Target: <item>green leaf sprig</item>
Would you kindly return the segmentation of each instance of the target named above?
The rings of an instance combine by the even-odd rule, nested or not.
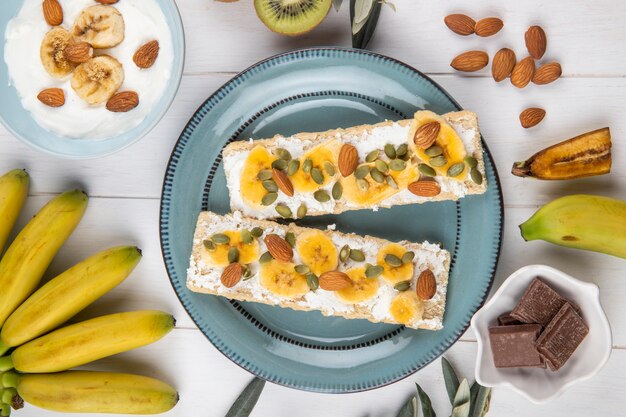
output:
[[[265,380],[254,378],[242,392],[231,407],[225,417],[249,417],[257,402],[265,386]]]

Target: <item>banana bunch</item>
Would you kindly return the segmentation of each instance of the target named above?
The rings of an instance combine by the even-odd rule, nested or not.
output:
[[[165,412],[175,406],[178,399],[177,391],[163,382],[135,375],[68,370],[105,357],[150,344],[162,338],[174,328],[175,321],[172,315],[159,311],[135,311],[108,315],[69,325],[63,324],[125,280],[141,260],[142,252],[135,246],[120,246],[107,249],[80,262],[38,288],[41,279],[55,255],[79,223],[87,207],[88,197],[81,191],[69,191],[49,201],[15,238],[0,261],[0,398],[0,417],[9,416],[11,409],[21,409],[24,401],[46,409],[67,412],[150,414]],[[0,255],[28,194],[29,176],[24,170],[13,170],[0,178]],[[245,246],[234,235],[232,245]],[[250,254],[254,256],[254,248],[248,248]]]

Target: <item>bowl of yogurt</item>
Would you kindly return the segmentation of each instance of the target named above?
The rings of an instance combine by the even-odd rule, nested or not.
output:
[[[120,0],[113,4],[105,6],[94,0],[52,0],[62,9],[62,22],[52,20],[45,14],[42,0],[3,0],[0,4],[0,33],[4,38],[0,46],[0,120],[11,133],[32,147],[59,157],[74,159],[96,158],[111,154],[129,146],[145,136],[161,119],[169,108],[177,92],[182,75],[185,49],[182,21],[174,0]],[[68,33],[70,43],[88,43],[94,47],[89,50],[91,58],[114,62],[114,81],[91,79],[90,84],[77,83],[80,74],[83,78],[94,68],[103,69],[84,62],[71,62],[67,71],[57,71],[66,63],[46,63],[46,51],[50,57],[64,52],[60,49],[55,52],[52,45],[42,46],[51,30]],[[121,92],[132,92],[136,102],[123,111],[114,111],[107,98]],[[158,44],[156,55],[148,67],[138,64],[137,51],[149,43]],[[40,94],[52,90],[64,96],[63,105],[50,105]],[[94,15],[91,11],[114,15],[115,26],[106,22],[98,28],[99,15]]]

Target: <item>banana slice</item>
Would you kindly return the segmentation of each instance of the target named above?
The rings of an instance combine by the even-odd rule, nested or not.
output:
[[[271,154],[263,146],[255,146],[250,152],[244,164],[240,181],[240,187],[242,199],[247,203],[255,207],[262,207],[262,202],[263,198],[268,192],[263,185],[263,181],[258,176],[261,171],[270,172],[272,163],[277,157]]]
[[[365,276],[365,267],[358,267],[345,271],[345,272],[353,282],[353,285],[347,288],[335,292],[336,296],[343,302],[349,304],[353,304],[363,302],[368,300],[375,296],[379,288],[379,281],[375,278],[370,279]]]
[[[380,250],[377,256],[377,264],[383,267],[382,277],[392,285],[411,279],[414,273],[414,267],[413,262],[404,263],[399,266],[391,266],[385,259],[387,255],[391,255],[399,259],[401,259],[407,251],[404,247],[398,244],[393,243],[385,246]]]
[[[401,293],[395,297],[391,303],[389,311],[392,316],[397,322],[410,326],[414,326],[415,323],[423,318],[424,309],[424,305],[415,292],[410,290]]]
[[[92,105],[105,103],[115,94],[122,84],[124,80],[124,71],[121,63],[111,56],[105,55],[101,55],[93,58],[77,67],[72,75],[71,86],[80,98]]]
[[[295,264],[290,262],[284,262],[273,260],[262,264],[259,272],[260,280],[260,285],[278,296],[289,298],[296,298],[304,295],[310,291],[307,281],[304,275],[298,274],[295,270]]]
[[[125,34],[125,24],[122,14],[115,8],[111,6],[101,5],[95,5],[87,8],[83,10],[76,20],[72,29],[72,33],[77,40],[91,44],[93,48],[100,49],[111,48],[118,45],[124,40]]]
[[[339,153],[340,147],[338,141],[334,140],[323,143],[313,148],[303,155],[300,159],[300,168],[291,178],[292,183],[296,191],[304,193],[310,193],[316,191],[330,183],[339,173],[337,166],[336,157]]]
[[[228,236],[229,242],[225,244],[213,244],[210,250],[206,248],[202,253],[202,259],[205,264],[215,267],[224,267],[230,265],[228,254],[231,248],[237,248],[239,256],[238,261],[243,264],[248,264],[257,261],[260,253],[258,240],[254,238],[248,243],[244,243],[242,236],[242,232],[231,230],[220,233]]]
[[[406,168],[401,171],[389,171],[388,176],[392,178],[396,187],[391,186],[389,180],[381,183],[375,181],[369,174],[364,178],[358,180],[354,173],[340,180],[343,187],[343,197],[346,201],[359,206],[369,206],[376,205],[389,198],[408,186],[408,184],[418,179],[419,176],[415,165],[408,162]],[[360,165],[369,167],[370,169],[374,167],[374,163],[369,163]]]
[[[45,69],[52,77],[59,78],[65,77],[73,71],[76,65],[67,60],[64,53],[66,47],[72,43],[72,35],[65,29],[61,27],[55,27],[45,35],[40,48],[40,59]]]
[[[303,264],[307,265],[312,272],[318,276],[325,272],[336,269],[338,262],[338,251],[333,241],[322,232],[317,230],[310,230],[299,235],[296,242],[296,250],[300,257]]]

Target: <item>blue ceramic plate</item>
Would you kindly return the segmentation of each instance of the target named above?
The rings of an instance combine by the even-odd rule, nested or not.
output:
[[[16,137],[27,144],[41,151],[60,157],[72,159],[82,159],[106,156],[125,148],[136,142],[152,130],[165,114],[173,101],[178,89],[183,72],[185,49],[184,32],[180,15],[174,0],[156,0],[162,9],[172,35],[174,54],[172,73],[169,84],[160,100],[154,107],[149,115],[137,126],[124,134],[101,140],[80,140],[61,137],[41,127],[22,106],[16,89],[9,84],[8,69],[4,59],[5,33],[8,22],[18,13],[22,6],[22,0],[0,0],[0,122]]]
[[[270,137],[277,133],[288,135],[303,131],[315,131],[411,117],[416,109],[428,109],[441,114],[459,109],[458,104],[431,80],[414,69],[394,59],[361,50],[323,48],[302,50],[280,55],[258,63],[235,77],[211,96],[190,120],[174,149],[165,175],[162,199],[160,225],[163,255],[173,286],[181,301],[200,329],[213,344],[232,361],[262,378],[297,389],[333,393],[352,392],[380,387],[408,376],[439,356],[457,340],[467,327],[473,314],[484,302],[492,283],[500,249],[503,217],[501,190],[493,161],[485,146],[488,191],[485,195],[467,197],[460,201],[395,207],[374,212],[366,210],[306,219],[301,224],[320,227],[335,223],[338,230],[399,240],[442,242],[453,254],[444,329],[440,331],[415,331],[396,325],[374,324],[367,321],[324,317],[318,312],[300,312],[257,304],[233,302],[223,298],[192,293],[185,288],[186,272],[197,214],[202,210],[224,213],[229,211],[229,200],[220,153],[225,145],[235,140]]]

